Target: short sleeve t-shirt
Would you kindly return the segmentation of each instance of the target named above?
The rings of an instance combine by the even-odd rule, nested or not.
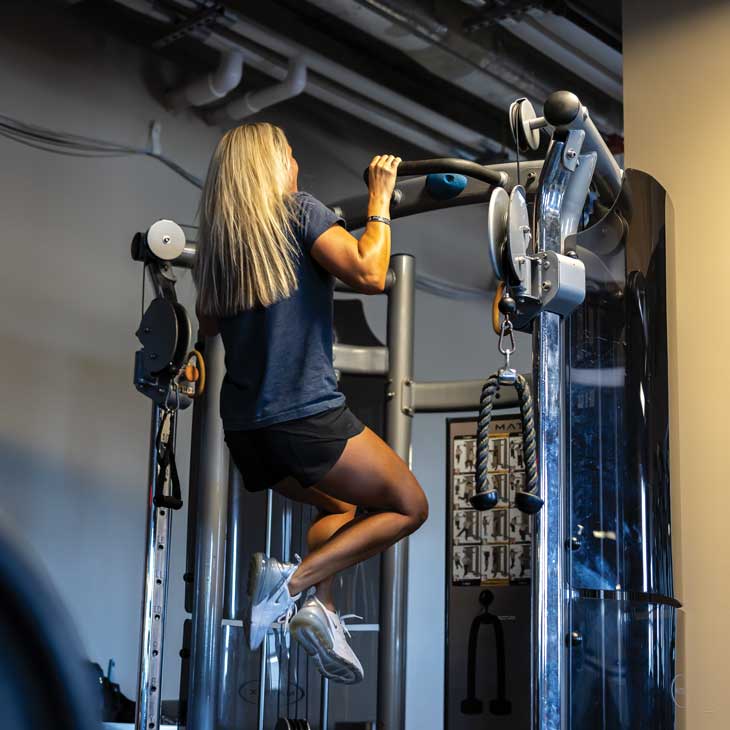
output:
[[[322,233],[343,220],[310,194],[298,191],[294,194],[292,226],[296,245],[300,250],[297,265],[298,287],[291,296],[268,307],[260,306],[220,320],[220,329],[225,349],[226,374],[221,388],[220,410],[225,430],[247,430],[314,415],[344,404],[344,395],[339,392],[333,366],[333,301],[334,279],[311,255],[312,245]]]

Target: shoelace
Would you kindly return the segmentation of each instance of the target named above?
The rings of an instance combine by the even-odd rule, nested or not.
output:
[[[314,588],[309,588],[305,595],[305,600],[312,598],[319,606],[323,610],[325,615],[330,623],[335,623],[331,620],[333,615],[337,617],[337,621],[347,637],[351,639],[352,635],[347,627],[346,619],[355,618],[364,621],[363,617],[359,616],[355,613],[347,613],[341,616],[339,611],[335,612],[329,610],[317,597],[317,590]]]
[[[292,603],[286,613],[281,616],[277,619],[275,623],[279,625],[283,632],[287,630],[291,621],[296,614],[298,610],[296,603]]]
[[[290,596],[292,601],[292,602],[286,612],[279,617],[274,623],[279,625],[282,629],[282,631],[286,631],[292,619],[296,614],[298,610],[296,602],[301,596],[301,592],[295,596]],[[294,573],[299,565],[302,561],[301,557],[295,553],[294,558],[293,569],[290,570],[289,574],[285,579],[280,590],[285,590],[288,594],[288,585]]]
[[[364,620],[363,617],[356,614],[349,614],[341,615],[340,616],[338,612],[338,619],[345,633],[348,638],[353,638],[348,628],[345,619],[353,619]]]

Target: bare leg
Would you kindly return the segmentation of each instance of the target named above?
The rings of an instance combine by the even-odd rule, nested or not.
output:
[[[335,498],[319,490],[315,487],[303,488],[293,479],[288,479],[281,482],[274,487],[275,491],[290,499],[316,507],[318,512],[308,531],[307,538],[308,548],[310,552],[315,550],[322,546],[336,533],[355,518],[356,506]],[[335,575],[331,575],[316,584],[317,595],[320,601],[331,610],[335,610],[332,594],[332,586]]]
[[[356,507],[352,506],[352,510],[345,513],[335,514],[324,514],[316,519],[312,524],[308,533],[308,546],[310,553],[324,545],[328,540],[342,528],[354,519]],[[330,610],[335,610],[332,591],[335,574],[325,578],[316,584],[317,597]]]
[[[343,519],[341,525],[335,533],[307,556],[294,574],[289,585],[291,594],[295,594],[313,585],[320,585],[340,571],[381,552],[394,543],[412,533],[427,519],[428,505],[425,494],[405,463],[375,434],[366,428],[364,432],[349,440],[342,455],[337,463],[317,486],[316,491],[343,503],[378,511],[356,519]]]

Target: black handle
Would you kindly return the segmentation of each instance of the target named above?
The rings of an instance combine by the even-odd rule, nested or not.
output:
[[[507,179],[506,174],[495,171],[472,161],[455,158],[437,158],[425,160],[403,161],[399,164],[397,171],[397,177],[417,175],[423,175],[443,173],[451,173],[460,174],[496,186],[504,186]],[[369,167],[363,173],[364,182],[368,185],[369,177]]]

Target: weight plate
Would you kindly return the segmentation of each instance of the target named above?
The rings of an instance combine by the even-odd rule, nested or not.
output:
[[[152,224],[147,233],[147,244],[150,251],[153,255],[162,260],[170,261],[179,257],[182,253],[185,247],[186,240],[184,232],[180,226],[171,220],[161,219]]]
[[[154,374],[164,371],[175,358],[177,352],[182,349],[180,345],[179,331],[182,321],[181,314],[177,308],[178,305],[160,298],[156,298],[151,302],[142,318],[140,325],[136,334],[143,347],[144,363],[148,372]]]
[[[186,356],[190,348],[190,342],[192,331],[192,327],[185,307],[176,302],[173,305],[176,314],[178,329],[177,327],[178,338],[172,361],[175,369],[181,368],[184,362]]]
[[[508,217],[510,202],[509,194],[502,188],[495,188],[492,193],[489,204],[487,227],[487,241],[489,257],[495,276],[499,281],[504,279],[501,265],[502,255],[502,249],[507,237]]]

